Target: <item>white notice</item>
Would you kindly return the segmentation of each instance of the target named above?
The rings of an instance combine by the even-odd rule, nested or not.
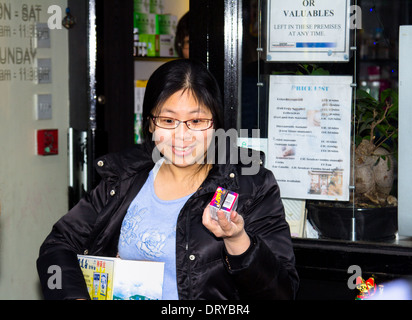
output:
[[[351,21],[353,21],[350,10],[350,0],[345,0],[269,0],[267,12],[267,61],[340,61],[349,62],[349,40]]]
[[[338,200],[345,201],[349,200],[350,154],[351,132],[352,76],[270,76],[268,147],[267,167],[272,170],[279,184],[282,198],[330,200]]]

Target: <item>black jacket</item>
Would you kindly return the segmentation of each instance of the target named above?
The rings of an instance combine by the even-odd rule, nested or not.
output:
[[[191,197],[183,207],[178,217],[176,232],[176,262],[178,293],[180,299],[294,299],[299,281],[294,265],[295,261],[289,228],[285,218],[283,206],[281,202],[279,188],[271,171],[261,167],[257,175],[241,175],[241,164],[216,164],[200,188]],[[83,254],[103,256],[116,256],[121,225],[129,205],[145,182],[154,164],[151,156],[136,147],[126,152],[108,155],[98,160],[96,168],[102,178],[100,184],[86,196],[71,210],[56,223],[41,247],[37,267],[45,299],[72,299],[89,297],[76,254]],[[250,248],[241,256],[228,256],[222,239],[216,237],[202,225],[202,213],[216,191],[217,185],[239,193],[238,213],[243,216],[246,230],[252,240]],[[47,284],[54,275],[49,268],[58,265],[61,269],[62,289]]]

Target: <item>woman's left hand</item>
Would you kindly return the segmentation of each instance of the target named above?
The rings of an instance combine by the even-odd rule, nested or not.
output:
[[[250,239],[246,232],[244,228],[244,218],[235,211],[232,211],[230,217],[230,221],[227,220],[225,215],[223,211],[219,210],[217,213],[218,219],[217,221],[211,218],[209,205],[207,206],[203,213],[202,221],[204,226],[217,237],[223,238],[227,250],[229,254],[234,255],[239,255],[245,252],[249,248],[250,244]]]

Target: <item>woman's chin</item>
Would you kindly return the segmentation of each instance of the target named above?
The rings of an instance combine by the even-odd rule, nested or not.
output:
[[[200,164],[204,163],[203,158],[198,159],[198,157],[194,157],[195,153],[191,153],[182,155],[179,153],[165,154],[165,156],[167,163],[175,165],[176,167],[180,167],[182,168]]]

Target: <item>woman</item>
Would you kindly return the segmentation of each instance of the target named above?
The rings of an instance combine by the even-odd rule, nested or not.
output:
[[[178,57],[188,59],[190,55],[189,48],[189,34],[190,36],[189,27],[190,17],[189,19],[190,12],[186,12],[181,18],[178,23],[176,28],[175,47]]]
[[[42,245],[37,265],[45,298],[66,299],[89,298],[80,268],[77,261],[77,254],[108,256],[119,256],[124,259],[165,261],[164,299],[291,299],[295,297],[298,283],[298,277],[294,265],[294,257],[289,228],[285,220],[278,186],[272,173],[262,166],[256,175],[241,175],[243,165],[230,163],[228,154],[226,163],[221,164],[208,160],[207,154],[218,145],[213,143],[215,130],[222,127],[221,112],[221,98],[216,80],[201,63],[181,59],[166,63],[153,73],[147,85],[143,108],[145,142],[143,148],[137,147],[119,154],[111,154],[97,160],[97,169],[102,177],[102,182],[54,225],[53,230]],[[218,185],[239,194],[238,210],[232,212],[229,222],[222,212],[218,212],[218,221],[211,219],[208,206]],[[50,290],[46,284],[50,275],[46,272],[52,264],[62,267],[62,290]]]

